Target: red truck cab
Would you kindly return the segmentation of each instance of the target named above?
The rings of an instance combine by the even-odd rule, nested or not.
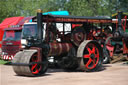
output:
[[[2,45],[2,41],[4,33],[4,29],[9,28],[9,26],[13,25],[17,25],[19,21],[20,21],[25,17],[18,16],[20,17],[10,17],[3,20],[1,24],[0,22],[0,57],[2,57],[1,53],[2,55],[2,48],[1,50]]]
[[[12,60],[14,55],[15,55],[15,53],[19,51],[19,49],[21,46],[21,42],[20,41],[21,37],[22,27],[18,27],[20,28],[9,28],[5,29],[5,30],[2,42],[2,55],[3,59],[9,60],[7,59]]]
[[[13,25],[10,27],[5,29],[4,31],[5,31],[3,36],[2,45],[2,59],[7,60],[12,60],[14,56],[19,50],[21,47],[21,37],[22,29],[24,25],[24,23],[29,22],[29,20],[30,20],[34,17],[30,16],[32,17],[25,17],[20,21],[19,21],[17,25]]]

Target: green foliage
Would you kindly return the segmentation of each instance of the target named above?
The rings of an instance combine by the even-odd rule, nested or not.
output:
[[[46,7],[46,3],[49,1],[46,0],[0,0],[0,7],[1,5],[0,10],[0,22],[7,17],[20,16],[32,16],[36,15],[36,10],[39,8],[43,9],[48,9]],[[47,10],[43,10],[45,11]]]
[[[43,12],[53,11],[62,10],[68,10],[71,15],[82,16],[111,16],[111,14],[117,12],[119,10],[121,10],[126,12],[128,11],[127,7],[128,9],[128,1],[126,0],[0,0],[0,22],[4,19],[8,17],[19,16],[34,16],[36,15],[36,11],[39,7],[40,8],[44,11]]]

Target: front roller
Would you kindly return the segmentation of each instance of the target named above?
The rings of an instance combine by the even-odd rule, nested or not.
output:
[[[77,56],[79,60],[79,69],[83,70],[84,71],[95,71],[99,70],[100,66],[101,67],[103,59],[103,54],[101,46],[95,41],[89,40],[84,40],[80,45],[77,52]]]
[[[37,54],[37,50],[22,50],[24,51],[19,51],[15,56],[12,62],[13,64],[17,64],[13,66],[13,68],[14,72],[18,75],[27,76],[39,76],[45,73],[47,69],[48,65],[48,64],[47,60],[43,57],[42,61],[43,63],[44,64],[40,63],[39,65],[38,60],[39,60]]]

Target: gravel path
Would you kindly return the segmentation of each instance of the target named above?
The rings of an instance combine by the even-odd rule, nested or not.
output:
[[[31,77],[17,76],[13,71],[12,67],[10,66],[0,65],[0,85],[128,85],[128,66],[124,65],[117,63],[119,64],[110,64],[104,65],[104,69],[101,71],[97,72],[93,72],[87,73],[89,72],[65,72],[61,69],[49,69],[47,72],[44,76],[36,77]]]

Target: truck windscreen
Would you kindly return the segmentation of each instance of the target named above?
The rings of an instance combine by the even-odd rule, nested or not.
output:
[[[24,25],[24,27],[22,33],[22,39],[26,39],[29,35],[30,36],[34,38],[37,38],[37,24],[28,24]]]
[[[7,30],[4,32],[3,41],[16,41],[21,39],[21,30],[14,30],[16,31],[12,30]]]

